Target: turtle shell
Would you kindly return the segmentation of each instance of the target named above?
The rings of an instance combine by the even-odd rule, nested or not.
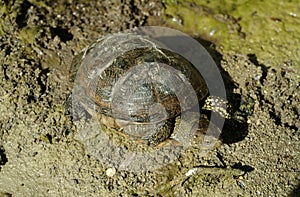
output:
[[[101,118],[101,122],[107,126],[114,128],[122,128],[126,133],[141,139],[146,139],[151,144],[156,144],[161,142],[171,136],[174,119],[182,113],[191,110],[198,105],[199,101],[205,98],[208,93],[208,88],[203,78],[197,69],[188,61],[183,57],[169,50],[161,48],[156,42],[154,45],[153,40],[131,34],[117,34],[114,38],[110,37],[106,37],[97,41],[87,48],[75,58],[71,68],[70,77],[78,87],[77,95],[81,95],[76,99],[86,108],[88,112],[99,114]]]

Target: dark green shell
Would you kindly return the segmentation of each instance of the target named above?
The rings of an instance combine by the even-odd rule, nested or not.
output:
[[[184,111],[187,111],[194,107],[198,106],[199,101],[203,100],[208,95],[208,88],[203,78],[196,68],[191,63],[181,56],[171,51],[165,49],[153,47],[147,47],[126,51],[114,59],[103,64],[102,56],[98,54],[102,40],[99,40],[86,49],[74,58],[70,73],[70,79],[80,87],[82,92],[86,99],[78,99],[85,107],[90,108],[97,113],[107,117],[111,117],[115,121],[107,126],[124,129],[126,127],[125,132],[129,134],[145,140],[151,145],[156,145],[170,137],[174,126],[174,119]],[[182,84],[189,84],[196,94],[197,100],[186,98],[184,103],[180,102],[177,97],[178,94],[184,94],[185,88]],[[149,74],[143,74],[136,70],[137,65],[146,73],[148,68],[150,74],[158,75],[150,79],[158,79],[150,81],[142,78],[147,78]],[[155,74],[155,70],[160,64],[169,66],[164,70],[160,70]],[[175,84],[177,92],[164,83],[171,84]],[[167,72],[170,66],[174,70],[172,73]],[[120,84],[116,90],[116,88],[117,84]],[[86,110],[91,111],[91,109]]]

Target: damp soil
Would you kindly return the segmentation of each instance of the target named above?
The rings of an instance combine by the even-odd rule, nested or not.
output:
[[[223,4],[206,1],[162,1],[150,0],[94,1],[72,0],[56,1],[16,0],[12,1],[2,0],[0,4],[0,150],[0,196],[300,196],[300,143],[299,139],[300,83],[300,10],[298,2],[278,3],[274,1],[255,3],[240,1],[227,1]],[[233,104],[234,108],[243,112],[241,119],[225,121],[222,136],[222,144],[203,157],[194,150],[188,151],[172,163],[157,170],[137,173],[118,170],[111,174],[114,170],[91,154],[80,140],[76,137],[77,131],[72,119],[66,111],[65,102],[72,89],[68,76],[72,60],[81,50],[100,36],[144,25],[158,25],[171,27],[189,34],[205,46],[219,67],[223,76],[229,101]],[[189,177],[185,175],[190,169],[202,169]],[[264,10],[270,10],[268,15]]]

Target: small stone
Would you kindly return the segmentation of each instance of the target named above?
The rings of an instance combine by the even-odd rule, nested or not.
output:
[[[113,177],[116,173],[116,169],[112,167],[113,168],[108,168],[106,171],[106,175],[109,177]]]

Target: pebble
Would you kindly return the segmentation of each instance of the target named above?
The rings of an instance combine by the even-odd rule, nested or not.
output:
[[[113,177],[116,173],[116,170],[113,166],[112,168],[108,168],[106,171],[106,175],[109,177]]]

